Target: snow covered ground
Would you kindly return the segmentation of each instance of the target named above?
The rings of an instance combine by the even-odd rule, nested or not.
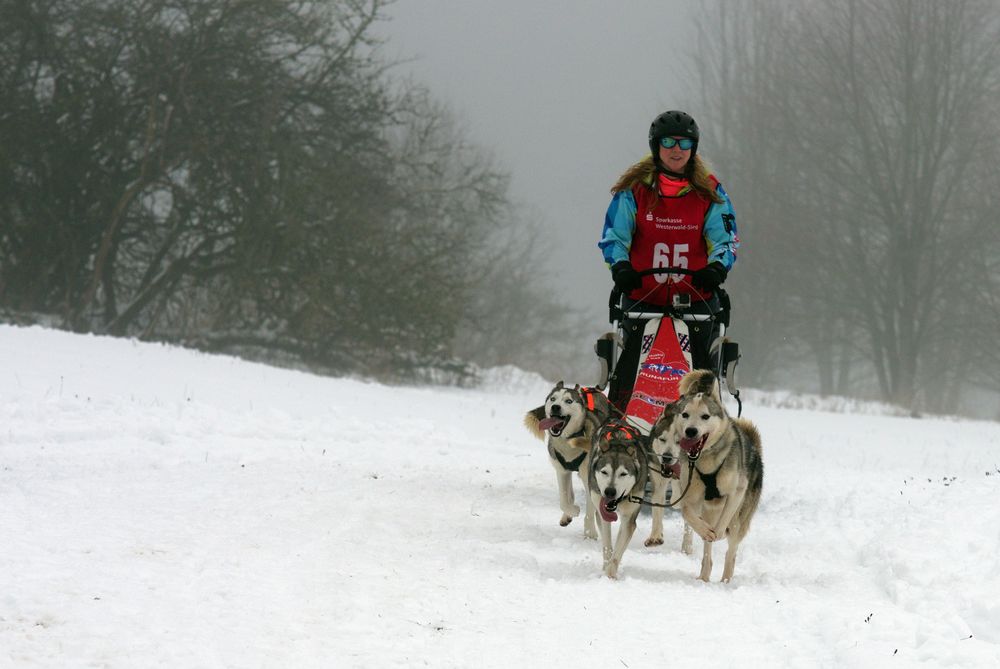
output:
[[[1000,425],[994,423],[771,409],[748,403],[744,413],[762,429],[766,470],[762,503],[729,585],[696,581],[699,558],[679,553],[680,517],[667,515],[667,545],[645,549],[650,517],[643,516],[617,582],[601,577],[599,545],[583,539],[580,520],[560,529],[554,477],[543,448],[522,426],[523,412],[541,403],[549,385],[528,375],[501,377],[482,390],[403,388],[321,377],[156,345],[2,325],[0,342],[0,667],[610,667],[695,666],[880,667],[997,667],[1000,660]],[[715,579],[721,574],[722,545],[716,548]]]

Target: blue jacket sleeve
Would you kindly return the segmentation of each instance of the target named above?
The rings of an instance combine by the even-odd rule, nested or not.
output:
[[[734,210],[727,194],[720,183],[715,191],[724,199],[722,203],[714,203],[709,207],[706,217],[703,232],[707,247],[708,263],[718,261],[728,270],[732,269],[736,259],[736,249],[741,245],[738,237]]]
[[[620,261],[629,260],[629,253],[635,228],[636,202],[630,189],[616,193],[613,197],[607,211],[601,239],[597,245],[601,250],[605,261],[609,267]]]

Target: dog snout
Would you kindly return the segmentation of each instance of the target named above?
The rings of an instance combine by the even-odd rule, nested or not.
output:
[[[553,405],[550,410],[551,417],[552,416],[557,416],[561,415],[561,407],[558,405]]]
[[[613,487],[607,487],[604,491],[604,497],[608,499],[613,499],[617,498],[617,490]]]
[[[689,438],[694,438],[698,436],[698,429],[694,427],[689,427],[685,429],[685,436]]]

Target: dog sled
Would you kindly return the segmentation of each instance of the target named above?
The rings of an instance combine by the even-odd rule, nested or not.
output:
[[[708,359],[708,368],[719,378],[719,383],[736,401],[741,414],[742,404],[736,378],[736,371],[740,356],[738,344],[725,335],[730,323],[731,305],[728,294],[721,288],[716,288],[711,299],[694,299],[688,294],[673,294],[670,305],[658,306],[631,299],[615,286],[609,297],[609,320],[615,329],[598,338],[594,348],[600,365],[599,389],[607,389],[610,400],[629,421],[647,435],[665,405],[678,399],[678,382],[692,367],[693,334],[704,342],[707,328],[709,345],[707,355],[702,351],[699,357]],[[668,274],[667,282],[682,283],[694,272],[685,268],[664,267],[640,271],[639,276]]]

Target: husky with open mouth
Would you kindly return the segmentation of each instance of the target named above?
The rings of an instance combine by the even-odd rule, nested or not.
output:
[[[650,454],[649,475],[652,486],[652,525],[651,532],[645,543],[646,547],[663,545],[663,521],[668,487],[671,492],[671,503],[676,503],[683,489],[680,488],[681,468],[684,461],[679,444],[679,439],[671,428],[673,422],[677,416],[677,403],[671,403],[666,406],[664,411],[653,426],[649,436]],[[684,521],[681,549],[686,555],[692,553],[692,528]]]
[[[721,581],[726,582],[732,580],[738,547],[747,533],[761,496],[763,473],[761,439],[758,431],[752,423],[744,419],[730,417],[720,399],[718,381],[710,371],[698,370],[685,375],[680,384],[681,397],[664,411],[673,413],[664,443],[668,448],[676,449],[677,458],[685,458],[692,464],[680,466],[679,490],[683,492],[678,503],[685,520],[704,541],[704,551],[699,578],[707,582],[711,576],[713,543],[724,538],[729,542]]]
[[[605,395],[597,389],[578,386],[567,387],[561,380],[548,394],[544,404],[528,412],[524,421],[529,430],[537,437],[546,441],[550,461],[556,472],[560,505],[562,513],[559,524],[566,527],[581,511],[575,503],[572,481],[572,472],[577,472],[583,484],[586,507],[584,522],[584,537],[596,539],[595,512],[588,493],[588,479],[586,475],[593,436],[601,425],[611,416],[612,408]]]
[[[648,461],[643,437],[637,429],[620,420],[611,419],[600,428],[595,436],[589,464],[589,487],[591,500],[598,512],[598,526],[602,542],[603,570],[606,576],[616,579],[622,557],[634,533],[648,474]],[[612,532],[611,525],[620,519],[621,523],[612,547]]]

